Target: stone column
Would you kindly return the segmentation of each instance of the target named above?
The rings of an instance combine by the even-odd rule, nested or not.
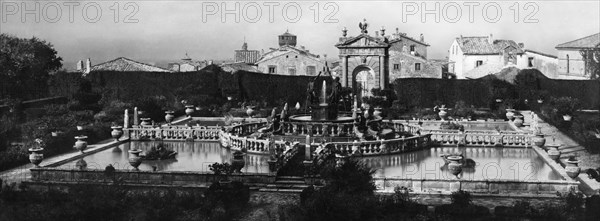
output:
[[[342,64],[341,72],[342,70],[341,77],[341,83],[343,87],[348,87],[348,56],[344,55],[342,57]]]
[[[380,89],[385,89],[386,81],[385,64],[385,56],[379,56],[380,69],[379,72],[380,72],[379,79],[379,85]]]
[[[139,124],[138,109],[137,107],[134,107],[134,115],[133,124],[134,126],[138,126]]]
[[[129,128],[129,113],[128,109],[125,109],[124,114],[124,123],[123,128]]]
[[[310,135],[308,135],[306,136],[305,147],[305,161],[310,161],[311,159],[311,139]]]

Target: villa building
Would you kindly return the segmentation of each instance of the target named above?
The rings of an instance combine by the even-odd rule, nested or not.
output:
[[[600,47],[600,33],[599,33],[571,41],[564,43],[560,44],[555,47],[558,51],[558,69],[559,75],[564,76],[576,77],[588,79],[590,78],[590,74],[586,67],[586,63],[582,57],[581,51],[583,50],[592,49]]]
[[[278,37],[279,44],[279,48],[273,48],[268,52],[264,53],[256,63],[259,71],[270,74],[289,75],[304,75],[313,76],[318,74],[318,72],[322,70],[324,66],[324,61],[317,55],[311,53],[302,46],[300,48],[296,47],[297,37],[287,31]]]
[[[84,75],[94,71],[104,71],[127,72],[171,72],[171,71],[149,64],[147,64],[129,59],[124,57],[120,57],[113,60],[108,61],[95,65],[91,65],[91,59],[87,59],[84,67],[82,60],[77,63],[77,71],[84,72]]]
[[[368,25],[365,19],[364,23],[360,23],[361,33],[354,37],[347,36],[347,29],[342,30],[342,36],[336,46],[339,50],[340,66],[335,70],[339,70],[341,78],[341,84],[346,87],[353,87],[355,94],[362,96],[370,96],[372,88],[379,88],[383,89],[387,88],[390,83],[399,78],[442,78],[442,66],[438,63],[427,60],[427,47],[429,46],[424,40],[422,33],[418,39],[409,37],[404,33],[400,33],[398,29],[392,36],[386,36],[383,28],[374,35],[370,35],[367,29]]]
[[[511,40],[494,39],[492,33],[488,36],[483,36],[465,37],[461,36],[455,39],[450,48],[448,58],[449,64],[448,71],[455,74],[457,79],[476,78],[477,73],[468,73],[472,70],[482,66],[486,69],[500,69],[507,65],[524,65],[523,62],[519,62],[519,60],[524,59],[524,44],[520,43],[518,44]]]
[[[234,63],[238,63],[240,62],[248,64],[255,64],[261,56],[261,53],[257,50],[248,50],[248,43],[244,42],[241,50],[235,50],[234,57]]]
[[[190,57],[188,57],[186,53],[186,57],[182,59],[181,60],[180,62],[170,63],[168,69],[174,72],[191,72],[200,70],[208,65],[211,62],[205,61],[192,60]]]

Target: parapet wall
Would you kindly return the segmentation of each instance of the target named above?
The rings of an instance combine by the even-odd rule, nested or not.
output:
[[[104,170],[92,169],[81,170],[75,169],[47,168],[33,168],[31,171],[31,182],[67,182],[108,183],[113,182],[113,179],[123,183],[130,183],[152,185],[164,185],[207,186],[214,182],[221,181],[224,177],[216,175],[212,173],[194,172],[168,171],[162,171],[158,172],[148,171],[116,170],[113,176],[107,175]],[[264,174],[244,173],[242,174],[233,174],[228,177],[230,181],[239,181],[247,184],[260,183],[273,183],[276,178],[274,174]]]
[[[572,181],[558,180],[536,181],[501,180],[460,180],[456,179],[452,180],[436,179],[421,179],[399,178],[390,178],[376,177],[374,180],[377,189],[384,192],[393,191],[394,188],[403,186],[413,190],[415,192],[452,192],[462,190],[474,193],[499,194],[554,194],[558,192],[562,193],[567,192],[573,188],[577,188],[580,182]]]

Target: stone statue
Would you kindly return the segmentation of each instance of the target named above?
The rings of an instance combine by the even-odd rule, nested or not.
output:
[[[308,108],[310,105],[315,103],[317,98],[315,88],[315,82],[318,77],[323,73],[321,72],[319,72],[319,74],[310,80],[307,87],[307,95],[305,108]]]
[[[329,100],[331,104],[336,104],[339,102],[340,98],[341,90],[342,90],[342,86],[340,82],[340,78],[339,77],[335,77],[333,82],[332,89],[331,93],[329,97]]]
[[[366,34],[368,33],[367,29],[368,27],[368,22],[367,24],[366,19],[364,19],[363,22],[359,22],[359,28],[361,29],[361,33]]]

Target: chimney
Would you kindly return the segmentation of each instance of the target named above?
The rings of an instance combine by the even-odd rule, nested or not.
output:
[[[524,43],[518,43],[518,46],[522,49],[524,49]]]
[[[488,37],[488,42],[489,44],[493,44],[493,35],[490,33]]]
[[[86,63],[86,68],[84,72],[84,74],[86,74],[90,73],[91,69],[91,59],[89,58],[87,58]]]
[[[424,42],[424,36],[421,32],[420,37],[420,41],[423,42]]]
[[[82,60],[79,60],[76,65],[76,69],[78,72],[82,72],[84,71],[83,62]]]

